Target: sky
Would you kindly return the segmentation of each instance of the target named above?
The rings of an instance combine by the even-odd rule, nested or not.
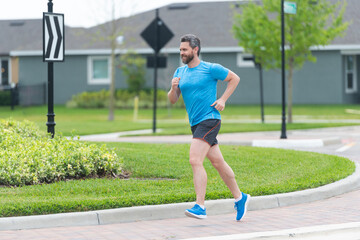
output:
[[[125,17],[146,11],[155,9],[171,3],[182,2],[206,2],[227,1],[225,0],[144,0],[53,0],[53,13],[64,13],[65,25],[72,27],[91,27],[105,22],[111,20],[112,10],[112,2],[115,1],[115,14],[116,18]],[[0,0],[0,20],[21,19],[41,19],[43,12],[47,12],[47,4],[50,0]]]

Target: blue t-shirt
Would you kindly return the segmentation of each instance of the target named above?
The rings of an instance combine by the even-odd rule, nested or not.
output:
[[[179,85],[185,104],[189,119],[190,125],[193,126],[207,119],[222,119],[219,112],[214,106],[210,106],[217,100],[217,80],[225,80],[229,72],[228,69],[218,64],[201,61],[199,65],[193,68],[190,68],[186,65],[178,68],[174,73],[174,77],[180,77]]]

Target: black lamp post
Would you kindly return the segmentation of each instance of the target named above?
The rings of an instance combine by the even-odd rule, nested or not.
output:
[[[265,122],[264,117],[264,100],[263,95],[264,97],[263,90],[263,74],[262,67],[261,63],[257,62],[256,57],[254,54],[253,56],[249,57],[244,57],[244,60],[251,61],[254,63],[255,67],[259,69],[259,73],[260,87],[260,97],[261,115],[261,120],[263,124]]]
[[[263,72],[261,63],[258,63],[257,66],[259,70],[260,87],[260,96],[261,112],[261,120],[263,124],[265,122],[264,113],[264,104],[263,83]]]
[[[55,132],[55,126],[56,124],[54,120],[55,119],[54,108],[54,100],[53,102],[54,96],[54,63],[52,62],[48,62],[48,105],[47,124],[46,122],[47,128],[47,132],[52,134],[51,135],[53,139]],[[48,4],[48,12],[51,13],[53,12],[53,5],[52,0],[49,0]]]
[[[285,96],[285,48],[284,50],[285,40],[284,27],[285,23],[284,18],[284,0],[281,0],[281,41],[282,61],[282,76],[281,74],[282,80],[282,115],[281,134],[281,139],[285,139],[287,138],[286,133],[286,118],[285,101],[286,103]]]

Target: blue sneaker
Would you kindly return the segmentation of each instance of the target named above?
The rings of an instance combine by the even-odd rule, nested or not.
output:
[[[186,216],[195,218],[199,219],[203,219],[207,218],[206,211],[206,209],[202,209],[198,204],[195,204],[193,208],[189,209],[187,209],[185,210],[185,214]]]
[[[240,201],[236,202],[234,207],[237,212],[236,220],[239,221],[245,216],[247,210],[247,206],[249,202],[250,198],[250,195],[242,193],[242,199]]]

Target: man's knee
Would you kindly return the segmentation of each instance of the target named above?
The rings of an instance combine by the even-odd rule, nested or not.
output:
[[[190,157],[189,162],[191,165],[191,166],[195,167],[202,166],[203,164],[203,160],[198,157],[196,157],[192,156],[194,157]]]
[[[224,164],[220,161],[211,161],[212,164],[215,169],[220,170],[221,170],[221,169],[223,165]]]
[[[220,162],[212,162],[213,165],[216,170],[222,175],[226,176],[228,178],[235,178],[235,174],[231,168],[227,163],[223,161],[218,161]]]
[[[207,155],[207,156],[214,168],[215,168],[219,170],[223,169],[227,165],[222,156],[221,155],[217,156],[213,156]]]

